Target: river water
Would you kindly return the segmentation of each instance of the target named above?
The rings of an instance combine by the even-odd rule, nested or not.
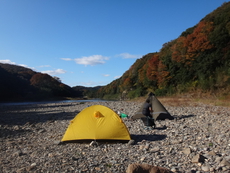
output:
[[[108,101],[106,100],[94,99],[92,100],[64,100],[52,101],[48,101],[32,102],[12,102],[4,103],[0,103],[0,105],[24,105],[35,104],[39,104],[54,103],[65,103],[80,102],[93,102],[104,101]]]

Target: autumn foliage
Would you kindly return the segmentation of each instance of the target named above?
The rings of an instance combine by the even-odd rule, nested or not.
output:
[[[137,60],[123,75],[120,79],[114,81],[108,85],[101,88],[97,93],[101,97],[108,95],[122,93],[125,91],[129,94],[130,98],[143,95],[150,91],[157,93],[159,95],[163,95],[183,92],[187,92],[191,90],[196,90],[200,89],[204,91],[228,90],[230,83],[230,24],[229,20],[230,16],[230,2],[224,4],[201,20],[196,26],[189,28],[185,31],[176,39],[164,44],[159,52],[154,53],[150,53]]]
[[[16,101],[33,100],[54,99],[52,98],[62,97],[75,96],[75,93],[72,88],[64,84],[59,81],[54,77],[52,77],[48,74],[38,73],[30,69],[24,67],[13,65],[0,63],[0,80],[1,78],[0,88],[1,92],[0,93],[0,101]]]
[[[32,98],[36,97],[73,96],[77,94],[79,96],[86,96],[97,98],[111,99],[124,98],[132,98],[146,95],[149,91],[153,92],[157,95],[168,95],[176,93],[183,93],[192,91],[207,92],[214,93],[220,91],[224,96],[229,95],[230,89],[230,2],[227,2],[206,16],[194,26],[186,30],[177,38],[164,44],[159,52],[149,53],[136,61],[120,78],[113,81],[106,86],[89,88],[78,86],[71,88],[53,77],[46,74],[38,73],[26,68],[0,64],[0,77],[2,81],[0,85],[1,93],[0,97],[5,99],[9,96],[17,98],[21,97]]]

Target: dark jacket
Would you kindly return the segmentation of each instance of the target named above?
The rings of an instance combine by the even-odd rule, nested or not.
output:
[[[150,112],[151,104],[146,102],[145,104],[144,102],[143,111],[142,109],[142,114],[146,116],[151,116]]]

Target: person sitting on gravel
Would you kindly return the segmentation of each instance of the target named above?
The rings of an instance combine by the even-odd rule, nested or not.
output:
[[[155,124],[154,119],[152,117],[151,112],[153,112],[152,105],[150,103],[150,99],[147,99],[143,106],[142,114],[146,116],[146,118],[142,118],[143,123],[144,123],[146,131],[147,130],[153,130],[151,129],[155,128]],[[154,127],[152,127],[153,125]]]

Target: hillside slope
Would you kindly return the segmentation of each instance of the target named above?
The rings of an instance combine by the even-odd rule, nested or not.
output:
[[[24,67],[13,65],[0,63],[0,77],[1,81],[0,86],[0,101],[25,100],[37,100],[48,99],[58,97],[80,97],[87,96],[91,98],[119,99],[133,98],[146,95],[149,92],[154,92],[157,96],[191,92],[196,93],[205,93],[218,94],[225,97],[229,96],[230,86],[230,2],[224,4],[203,18],[194,26],[181,33],[179,37],[164,44],[159,52],[150,53],[137,60],[120,78],[113,81],[108,85],[101,87],[96,87],[90,88],[78,86],[72,88],[62,83],[59,79],[46,74],[39,73]]]
[[[185,31],[176,39],[164,44],[159,52],[154,53],[150,53],[137,60],[119,79],[113,81],[109,84],[107,86],[101,87],[95,95],[102,98],[115,97],[121,97],[121,93],[125,93],[126,97],[132,98],[144,95],[149,91],[154,92],[158,95],[163,95],[188,92],[192,91],[195,92],[199,91],[203,92],[220,93],[223,95],[229,95],[230,85],[230,6],[230,2],[224,4],[200,20],[198,24],[193,27],[189,28]]]
[[[4,102],[5,101],[15,101],[34,100],[38,100],[49,99],[57,97],[62,97],[73,96],[74,92],[72,88],[60,82],[59,80],[52,77],[47,74],[44,74],[36,72],[28,68],[27,68],[20,66],[0,63],[0,81],[1,79],[0,88],[0,101]]]

